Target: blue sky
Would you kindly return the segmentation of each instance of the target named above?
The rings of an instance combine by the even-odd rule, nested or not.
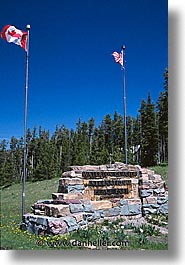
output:
[[[122,43],[126,45],[125,55],[126,65],[127,115],[136,116],[142,99],[146,99],[149,89],[153,102],[157,101],[159,94],[163,89],[163,74],[168,64],[168,13],[167,0],[71,0],[19,1],[8,0],[1,3],[0,18],[0,31],[5,25],[10,24],[25,31],[27,23],[31,25],[30,38],[29,81],[28,110],[28,125],[32,130],[35,124],[37,128],[41,125],[52,133],[55,129],[56,124],[65,124],[67,128],[74,128],[78,118],[87,122],[91,117],[95,118],[96,124],[99,124],[108,112],[113,116],[114,110],[123,115],[123,85],[122,72],[119,65],[115,63],[111,55],[114,50],[120,52]],[[24,98],[25,78],[25,51],[16,45],[7,43],[0,38],[0,91],[1,95],[0,114],[0,139],[4,138],[8,139],[12,136],[19,137],[23,135]]]

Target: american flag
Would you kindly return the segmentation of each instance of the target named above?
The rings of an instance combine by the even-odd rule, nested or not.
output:
[[[122,68],[123,66],[123,58],[122,53],[119,53],[115,51],[115,52],[112,53],[112,54],[114,58],[115,62],[121,64]]]

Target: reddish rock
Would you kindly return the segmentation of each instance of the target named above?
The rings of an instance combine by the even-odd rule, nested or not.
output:
[[[83,180],[79,178],[73,177],[75,178],[63,178],[59,179],[59,185],[82,185],[83,184]]]
[[[112,207],[120,206],[121,205],[120,200],[119,198],[114,198],[110,200],[112,203]]]
[[[112,208],[112,202],[103,200],[101,201],[92,201],[92,205],[93,205],[95,210],[105,209],[109,209]]]
[[[150,197],[143,198],[143,204],[156,204],[157,202],[157,197],[152,196]]]
[[[45,208],[45,215],[49,216],[58,217],[63,217],[67,215],[70,215],[69,206],[67,205],[59,205],[49,204],[51,205],[47,205]]]
[[[66,222],[62,221],[64,220],[60,220],[58,221],[50,221],[48,224],[49,227],[51,232],[54,234],[63,234],[67,232],[67,227],[68,229]]]
[[[77,223],[83,220],[83,213],[75,213],[71,215],[71,216],[75,218]]]
[[[57,204],[61,204],[68,205],[72,203],[75,204],[79,204],[82,202],[78,199],[64,199],[62,200],[55,200],[54,199],[53,204],[59,205]]]

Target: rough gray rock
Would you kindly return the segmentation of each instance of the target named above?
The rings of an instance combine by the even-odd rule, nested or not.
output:
[[[69,208],[71,213],[77,213],[85,211],[84,210],[84,208],[82,204],[69,204]]]
[[[147,197],[154,195],[153,194],[153,190],[151,189],[145,190],[147,189],[143,189],[141,190],[140,191],[140,197],[144,198]]]

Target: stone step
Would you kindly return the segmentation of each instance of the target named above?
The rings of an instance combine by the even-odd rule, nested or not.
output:
[[[83,195],[81,193],[75,192],[77,193],[52,193],[52,198],[55,200],[63,200],[61,199],[65,200],[70,199],[68,200],[73,199],[83,199]]]

